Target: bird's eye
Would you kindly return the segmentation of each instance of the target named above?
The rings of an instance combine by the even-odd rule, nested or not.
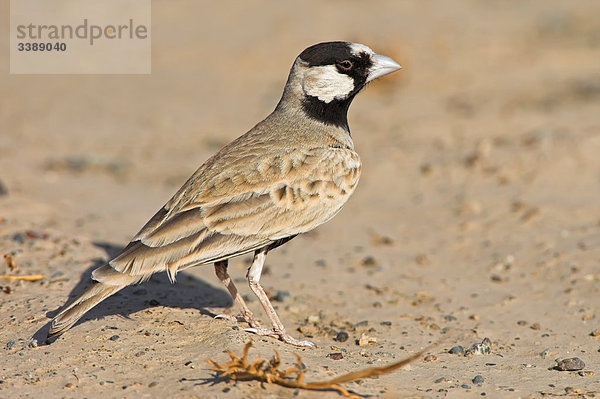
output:
[[[338,64],[341,69],[345,71],[349,71],[352,68],[353,64],[350,60],[344,60]]]

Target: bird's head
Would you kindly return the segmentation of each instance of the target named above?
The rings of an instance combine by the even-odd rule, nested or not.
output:
[[[338,41],[320,43],[307,48],[298,56],[291,70],[280,106],[288,102],[299,104],[309,117],[313,118],[325,123],[347,128],[347,111],[355,95],[369,82],[377,78],[388,74],[402,68],[399,64],[391,58],[374,53],[369,47],[356,43]]]

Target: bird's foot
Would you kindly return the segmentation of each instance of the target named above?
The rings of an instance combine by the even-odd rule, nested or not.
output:
[[[301,341],[294,338],[289,335],[284,331],[281,331],[275,328],[271,329],[264,328],[247,328],[243,330],[247,332],[253,333],[260,336],[267,336],[275,338],[280,340],[288,344],[300,347],[317,347],[314,343],[310,341]]]

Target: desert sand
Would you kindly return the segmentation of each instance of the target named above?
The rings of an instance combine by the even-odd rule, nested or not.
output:
[[[216,378],[205,359],[226,362],[226,348],[238,353],[249,339],[255,341],[251,356],[270,358],[276,349],[287,366],[300,354],[310,381],[396,361],[438,343],[410,365],[394,373],[345,385],[353,393],[385,398],[533,398],[553,396],[598,397],[600,391],[600,1],[541,1],[379,2],[230,3],[178,1],[152,3],[152,74],[147,76],[10,76],[7,56],[0,65],[0,252],[0,275],[44,274],[39,282],[0,281],[0,397],[116,398],[121,397],[227,398],[337,398],[337,392],[318,393]],[[176,285],[160,274],[143,284],[126,289],[97,306],[70,331],[48,346],[44,342],[50,318],[89,283],[90,271],[115,255],[209,155],[244,132],[275,108],[293,59],[308,45],[327,40],[357,41],[399,61],[405,69],[371,84],[353,103],[349,115],[352,134],[364,166],[357,192],[334,220],[270,253],[262,281],[291,335],[317,343],[317,349],[299,349],[247,333],[232,322],[212,319],[216,313],[238,313],[209,265],[179,273]],[[229,265],[242,293],[252,297],[244,279],[249,257],[237,257]],[[580,371],[557,371],[555,360],[577,357],[586,364]],[[448,353],[456,345],[467,349],[487,338],[481,354]],[[0,4],[3,26],[8,27],[8,1]],[[8,55],[8,35],[1,36],[0,49]],[[265,321],[256,299],[249,306]]]

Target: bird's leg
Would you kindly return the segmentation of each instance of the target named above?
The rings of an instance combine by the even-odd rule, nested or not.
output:
[[[247,273],[247,278],[251,289],[255,294],[263,307],[273,326],[272,330],[261,328],[252,328],[246,330],[257,334],[276,337],[286,343],[301,347],[313,347],[316,345],[309,341],[299,341],[287,334],[284,327],[263,288],[259,283],[267,251],[266,247],[256,251],[254,257],[253,262]]]
[[[256,320],[242,297],[238,291],[227,271],[228,261],[226,260],[214,263],[216,275],[228,290],[241,312],[243,318],[250,326],[250,327],[259,329],[262,328],[261,324]],[[239,321],[234,317],[229,315],[221,314],[214,317],[217,318],[227,319],[233,321]]]

